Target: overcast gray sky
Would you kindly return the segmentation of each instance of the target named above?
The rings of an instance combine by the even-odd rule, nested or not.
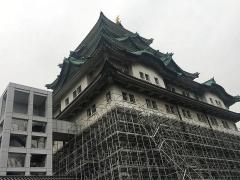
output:
[[[231,94],[236,95],[240,93],[240,1],[236,0],[117,0],[89,0],[85,1],[75,0],[0,0],[0,73],[0,93],[4,90],[9,81],[23,84],[40,88],[45,88],[44,85],[53,81],[59,73],[60,69],[56,66],[62,62],[63,58],[68,56],[70,50],[74,50],[87,34],[93,26],[97,20],[101,10],[110,20],[115,20],[116,16],[120,15],[122,23],[126,28],[147,38],[154,38],[154,42],[152,46],[162,52],[173,52],[175,61],[184,69],[191,72],[200,72],[200,78],[196,81],[201,82],[205,81],[214,76],[216,81],[220,84]],[[240,103],[231,107],[231,110],[240,112]]]

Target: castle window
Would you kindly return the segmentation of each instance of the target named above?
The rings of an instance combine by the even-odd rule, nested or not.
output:
[[[96,111],[96,105],[94,104],[89,108],[87,110],[87,116],[89,117],[93,115]]]
[[[145,79],[148,81],[150,81],[149,76],[148,74],[145,74]]]
[[[154,79],[156,84],[159,85],[159,79],[155,77]]]
[[[146,102],[147,108],[151,108],[151,103],[149,99],[146,99]]]
[[[132,103],[135,103],[135,98],[133,94],[129,94],[125,92],[122,92],[122,96],[124,101],[128,101]]]
[[[69,98],[66,98],[65,101],[65,102],[66,107],[69,103]]]
[[[171,87],[167,86],[167,88],[170,92],[171,91],[175,93],[176,91],[174,87]]]
[[[152,108],[157,109],[157,105],[156,101],[153,101],[152,99]]]
[[[140,78],[143,80],[150,81],[149,75],[147,74],[142,73],[144,72],[139,72]]]
[[[175,114],[175,111],[174,106],[166,104],[165,103],[166,111],[166,112],[171,114]]]
[[[201,121],[202,121],[201,116],[201,115],[197,113],[198,120]]]
[[[90,117],[91,115],[91,109],[89,107],[87,110],[87,116]]]
[[[183,90],[182,93],[183,95],[189,97],[190,95],[191,94],[187,91]]]
[[[220,101],[217,102],[219,102],[219,106],[222,107],[222,105]]]
[[[197,113],[198,120],[202,122],[206,122],[206,119],[204,115],[202,114]]]
[[[106,94],[106,98],[107,102],[110,102],[111,100],[111,92],[109,90]]]
[[[78,86],[77,90],[77,94],[80,94],[82,90],[81,88],[81,84],[80,86]]]
[[[135,103],[135,98],[133,94],[129,94],[129,96],[130,102]]]
[[[211,120],[212,125],[218,126],[218,123],[215,117],[210,117],[210,122]]]
[[[191,120],[191,117],[192,119],[191,114],[189,110],[182,109],[182,113],[185,118],[190,118]]]
[[[93,115],[96,111],[96,105],[94,105],[96,104],[92,105],[92,113]]]
[[[122,92],[122,96],[124,101],[128,101],[128,97],[126,92]]]
[[[235,123],[232,123],[233,126],[236,131],[238,131],[238,129]]]
[[[220,107],[221,106],[222,108],[222,104],[221,101],[218,101]]]
[[[156,101],[148,99],[146,99],[146,104],[148,109],[149,108],[158,109],[157,106],[157,105]]]
[[[77,94],[76,90],[74,90],[73,93],[73,98],[76,98]]]
[[[227,122],[222,120],[222,123],[225,128],[229,129],[229,126]]]
[[[220,101],[219,100],[215,100],[216,104],[221,107],[222,107],[222,105]]]
[[[184,117],[187,117],[186,111],[183,109],[182,108],[182,113]]]
[[[213,99],[211,98],[209,98],[211,103],[214,104]]]
[[[187,109],[187,114],[188,118],[192,118],[191,115],[190,111],[188,110]]]

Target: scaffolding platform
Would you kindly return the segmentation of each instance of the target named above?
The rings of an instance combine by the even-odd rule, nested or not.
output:
[[[73,139],[54,155],[53,162],[53,173],[60,176],[65,175],[73,176],[83,180],[131,180],[145,180],[174,179],[240,179],[240,137],[235,135],[217,131],[200,126],[188,124],[182,121],[152,114],[148,115],[140,111],[129,108],[124,108],[118,107],[109,111],[98,119],[96,122],[77,134]]]

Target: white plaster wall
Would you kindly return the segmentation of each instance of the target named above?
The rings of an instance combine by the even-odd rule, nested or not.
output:
[[[92,124],[101,116],[105,113],[106,113],[108,108],[112,107],[112,101],[108,103],[107,102],[105,98],[105,96],[106,92],[110,90],[111,91],[112,99],[115,93],[116,95],[116,87],[114,86],[108,88],[104,91],[97,97],[96,97],[94,101],[80,111],[78,115],[77,115],[72,119],[70,120],[73,122],[73,126],[74,126],[80,131],[84,129]],[[87,116],[87,109],[93,105],[94,103],[96,106],[96,113],[90,117]]]
[[[234,123],[227,120],[226,119],[216,118],[218,125],[219,126],[212,125],[212,128],[215,130],[221,131],[222,132],[229,133],[237,135],[240,135],[240,132],[235,129],[235,127]],[[224,127],[222,121],[226,121],[228,123],[229,129]]]
[[[186,90],[180,87],[170,84],[168,84],[169,87],[174,88],[175,88],[175,92],[182,95],[183,94],[183,90],[187,91],[188,93],[189,91],[189,97],[195,99],[196,99],[196,97],[195,93],[192,92],[188,90]],[[200,98],[199,100],[201,100]]]
[[[146,96],[142,94],[137,93],[124,89],[120,88],[116,86],[112,86],[103,91],[90,105],[90,106],[94,104],[96,105],[96,113],[90,117],[87,117],[87,111],[86,111],[88,107],[83,108],[79,114],[73,119],[72,118],[73,126],[78,128],[79,133],[81,131],[95,122],[104,114],[108,111],[117,106],[119,106],[129,108],[133,108],[137,110],[139,110],[147,115],[152,114],[163,116],[174,119],[179,120],[180,120],[177,113],[175,114],[170,114],[166,112],[165,104],[170,104],[163,101],[157,99],[153,99]],[[179,112],[181,115],[183,121],[190,124],[197,125],[201,126],[202,127],[210,128],[208,122],[202,122],[198,120],[197,113],[202,113],[183,107],[179,106]],[[239,132],[235,130],[234,124],[233,123],[228,121],[228,122],[230,129],[228,129],[224,128],[220,119],[216,118],[218,122],[219,126],[220,127],[212,127],[215,129],[219,131],[223,131],[225,132],[237,134],[239,135]],[[134,95],[136,103],[131,103],[127,101],[123,101],[122,96],[122,91],[129,93]],[[156,111],[155,109],[147,108],[146,103],[146,98],[154,100],[157,102],[158,109]],[[182,113],[182,108],[190,111],[192,118],[185,118]],[[112,101],[108,102],[106,100],[105,95],[107,91],[111,92]]]
[[[206,92],[204,95],[205,100],[206,102],[215,106],[221,107],[217,105],[215,101],[215,100],[219,100],[221,102],[222,106],[222,108],[227,109],[227,108],[222,100],[216,95],[210,92]],[[211,103],[210,98],[214,99],[213,100],[213,102],[214,104]]]
[[[198,125],[203,127],[210,128],[210,126],[208,122],[205,122],[207,123],[198,120],[197,113],[201,114],[201,112],[196,111],[183,107],[179,106],[179,113],[180,113],[183,120],[184,121],[190,124]],[[213,129],[216,130],[223,132],[239,135],[240,135],[240,132],[235,129],[235,124],[232,122],[226,119],[222,119],[217,117],[215,117],[217,121],[218,125],[219,126],[212,125],[211,121],[209,117],[211,116],[207,114],[209,121],[210,122]],[[183,116],[182,109],[189,110],[191,114],[192,118],[187,118]],[[229,126],[229,129],[224,127],[222,121],[222,120],[227,122]]]
[[[218,107],[222,108],[227,109],[227,108],[222,100],[216,95],[210,92],[206,92],[201,98],[199,95],[199,100],[205,102],[209,104],[211,104]],[[179,94],[183,94],[182,93],[184,89],[180,87],[175,86],[175,85],[170,84],[167,86],[175,88],[175,92]],[[195,99],[196,99],[195,93],[194,93],[190,91],[186,90],[187,91],[189,92],[189,97]],[[215,101],[215,100],[219,100],[221,102],[222,106],[217,105]],[[214,103],[214,104],[211,103],[210,98],[212,98]]]
[[[64,95],[61,101],[61,111],[66,107],[65,102],[65,100],[68,96],[69,100],[69,105],[73,100],[73,91],[76,90],[77,90],[77,88],[81,85],[82,92],[88,85],[88,80],[87,75],[83,77],[82,77],[74,87],[69,90],[69,92]]]
[[[151,68],[144,66],[140,64],[135,63],[135,64],[132,65],[132,74],[133,76],[138,78],[141,79],[140,76],[139,72],[142,72],[149,75],[150,81],[147,81],[153,83],[151,84],[156,84],[154,78],[155,77],[159,79],[159,85],[164,88],[166,88],[165,84],[163,80],[163,79],[160,74]]]
[[[197,125],[201,126],[202,127],[210,128],[210,126],[207,121],[206,119],[206,122],[199,121],[197,115],[197,113],[202,114],[201,112],[195,111],[188,108],[187,108],[180,106],[179,107],[179,112],[182,118],[182,120],[190,124]],[[189,110],[191,114],[191,118],[188,118],[184,117],[183,112],[182,114],[182,109]]]

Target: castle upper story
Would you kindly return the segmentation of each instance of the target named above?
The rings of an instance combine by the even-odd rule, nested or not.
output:
[[[235,123],[240,119],[240,114],[229,110],[229,107],[240,100],[240,96],[233,96],[227,93],[223,87],[216,82],[213,78],[203,83],[196,82],[195,79],[199,77],[199,73],[191,73],[184,70],[174,61],[172,53],[163,53],[154,49],[150,46],[153,40],[142,37],[137,33],[133,33],[123,27],[122,23],[115,23],[111,21],[101,13],[97,22],[89,33],[76,49],[70,53],[69,57],[64,59],[63,63],[59,65],[61,72],[53,83],[46,85],[49,88],[53,90],[53,100],[54,116],[57,118],[66,118],[73,115],[77,112],[81,111],[81,107],[87,106],[88,103],[107,86],[114,84],[121,86],[125,86],[139,93],[147,94],[151,96],[171,102],[173,104],[179,105],[209,114],[220,118],[227,119]]]

